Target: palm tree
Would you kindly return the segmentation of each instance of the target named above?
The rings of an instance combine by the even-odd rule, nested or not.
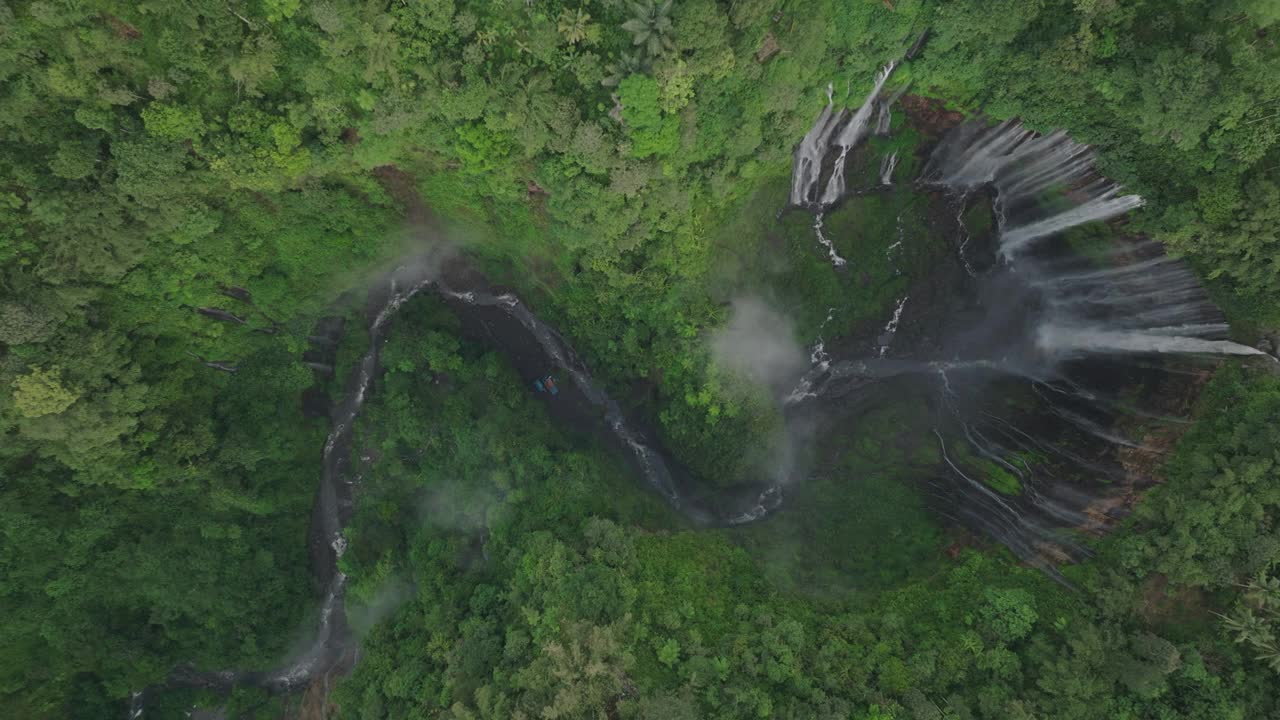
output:
[[[638,47],[647,57],[657,57],[661,52],[673,49],[673,26],[670,16],[673,0],[640,0],[631,3],[632,18],[623,23],[621,27],[633,35],[633,45]]]
[[[646,59],[639,53],[622,52],[617,61],[605,65],[606,76],[600,83],[605,87],[615,87],[624,79],[633,74],[647,73],[650,66]]]
[[[1274,614],[1280,615],[1280,577],[1269,577],[1264,570],[1246,585],[1240,586],[1245,589],[1243,596],[1246,602],[1258,609],[1268,611]]]
[[[562,10],[558,19],[558,30],[572,46],[587,39],[589,27],[590,15],[581,9],[574,11],[567,9]]]
[[[1272,644],[1275,639],[1273,633],[1266,620],[1255,615],[1252,609],[1240,606],[1232,616],[1226,616],[1219,614],[1228,630],[1236,634],[1236,643],[1247,643],[1256,647]]]

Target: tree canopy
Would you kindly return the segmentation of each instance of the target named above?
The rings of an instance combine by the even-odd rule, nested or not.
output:
[[[132,691],[164,677],[174,665],[265,667],[286,653],[310,606],[305,541],[325,425],[303,415],[299,394],[318,380],[300,363],[314,321],[405,249],[404,206],[379,178],[379,168],[399,167],[463,249],[496,281],[512,285],[568,335],[597,373],[643,409],[678,456],[708,481],[732,484],[748,472],[778,418],[761,398],[740,392],[706,352],[703,334],[725,321],[726,268],[759,267],[753,242],[829,83],[851,98],[867,91],[877,68],[930,28],[928,49],[893,80],[954,109],[1064,130],[1097,148],[1105,172],[1149,199],[1132,226],[1189,259],[1245,330],[1276,325],[1280,287],[1280,12],[1270,0],[951,0],[773,0],[336,2],[331,0],[0,0],[0,569],[0,714],[14,718],[111,716]],[[1101,561],[1079,571],[1089,599],[1071,596],[1008,560],[977,554],[863,607],[773,589],[729,538],[670,530],[641,499],[620,510],[601,497],[623,471],[562,437],[526,431],[540,422],[503,365],[445,331],[417,328],[392,342],[422,342],[393,365],[377,411],[401,428],[379,442],[451,463],[457,475],[426,477],[428,461],[383,454],[403,477],[371,492],[353,532],[352,576],[372,594],[380,576],[405,578],[414,598],[370,632],[368,656],[337,696],[350,717],[597,717],[605,706],[627,717],[1263,717],[1276,712],[1267,669],[1202,615],[1180,628],[1141,605],[1154,580],[1227,615],[1235,582],[1255,578],[1276,560],[1274,382],[1232,373],[1212,385],[1204,418],[1171,459],[1168,485],[1153,492]],[[397,522],[406,495],[430,490],[456,499],[490,535],[493,568],[469,574],[475,533],[434,522],[412,532]],[[408,365],[458,377],[459,395],[438,398],[404,378]],[[819,258],[785,280],[824,297],[837,292]],[[450,434],[443,419],[467,415],[476,431]],[[866,309],[886,301],[878,285],[855,298]],[[797,332],[816,337],[821,313],[798,320]]]

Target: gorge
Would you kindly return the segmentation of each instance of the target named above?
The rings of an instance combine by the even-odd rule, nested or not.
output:
[[[1191,272],[1151,243],[1116,234],[1105,246],[1082,253],[1062,236],[1077,226],[1110,221],[1143,204],[1094,171],[1091,151],[1060,132],[1040,136],[1010,120],[992,127],[979,118],[965,122],[920,146],[921,175],[891,191],[926,194],[940,216],[954,214],[957,226],[947,228],[953,276],[964,278],[950,304],[907,310],[908,295],[899,299],[877,337],[846,338],[846,344],[876,350],[851,357],[830,354],[821,337],[810,351],[811,365],[780,400],[792,442],[819,432],[847,432],[867,403],[850,401],[894,384],[931,387],[935,402],[929,432],[939,445],[936,466],[914,468],[937,513],[1002,543],[1023,560],[1066,583],[1057,566],[1091,554],[1069,531],[1103,532],[1124,516],[1117,496],[1152,481],[1124,469],[1116,450],[1152,450],[1123,436],[1125,422],[1153,415],[1115,398],[1179,367],[1178,356],[1262,355],[1266,353],[1226,339],[1228,327]],[[510,292],[498,292],[453,249],[433,244],[374,282],[365,312],[369,348],[352,370],[332,414],[311,533],[313,572],[326,585],[315,639],[306,651],[275,672],[176,670],[163,685],[134,694],[129,718],[143,717],[148,696],[175,686],[227,691],[238,685],[260,686],[274,693],[291,693],[359,658],[343,605],[347,579],[337,564],[348,543],[343,534],[360,491],[351,469],[353,430],[367,395],[381,373],[378,351],[399,308],[421,292],[436,295],[458,315],[463,333],[504,353],[527,384],[551,370],[568,379],[554,399],[556,421],[592,430],[628,459],[645,485],[697,527],[734,526],[763,520],[784,506],[788,485],[803,482],[803,468],[787,462],[763,480],[700,489],[688,469],[674,463],[651,429],[639,429],[594,378],[566,340]],[[840,272],[848,264],[822,232],[823,214],[866,193],[890,190],[897,149],[875,162],[849,154],[871,152],[864,144],[872,114],[878,116],[876,135],[888,137],[891,107],[904,93],[881,94],[896,64],[891,61],[877,76],[871,92],[858,110],[833,112],[832,98],[795,151],[790,204],[815,213],[814,234]],[[994,227],[980,243],[964,224],[967,208],[984,203],[991,209]],[[849,188],[846,171],[877,166],[877,183]],[[1036,404],[1008,414],[1010,397],[1033,396]],[[1161,386],[1161,392],[1183,392],[1176,379]],[[912,328],[944,328],[936,338]],[[904,338],[892,343],[905,320]],[[902,243],[884,244],[888,254]]]
[[[78,2],[0,1],[0,567],[0,717],[306,720],[791,720],[1248,720],[1280,714],[1280,457],[1280,261],[1280,46],[1268,1],[689,0]]]

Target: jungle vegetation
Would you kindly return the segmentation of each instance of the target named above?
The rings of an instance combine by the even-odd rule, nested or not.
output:
[[[827,82],[858,98],[878,67],[930,27],[928,50],[893,79],[955,111],[1009,117],[1095,145],[1107,174],[1148,199],[1129,224],[1191,261],[1245,337],[1280,325],[1280,6],[1270,0],[498,0],[469,3],[450,0],[0,0],[0,667],[0,715],[13,718],[120,717],[130,692],[163,678],[173,666],[269,667],[307,630],[313,606],[305,540],[326,424],[304,417],[298,395],[315,381],[299,360],[314,321],[418,240],[388,182],[390,165],[492,279],[514,287],[567,335],[598,375],[652,419],[670,449],[708,482],[734,483],[775,417],[711,362],[702,335],[725,321],[732,287],[770,271],[755,265],[762,228],[784,199],[792,149],[824,103]],[[953,530],[938,525],[907,489],[889,443],[895,417],[868,418],[861,439],[833,451],[806,524],[829,532],[766,525],[741,535],[689,529],[634,484],[617,458],[550,422],[501,357],[462,338],[440,307],[419,299],[391,337],[384,378],[359,430],[375,452],[345,561],[356,601],[371,608],[362,661],[332,695],[341,718],[368,718],[636,718],[1279,718],[1280,379],[1229,364],[1205,386],[1195,417],[1129,522],[1065,574],[1073,590],[978,541],[952,555]],[[893,298],[886,284],[843,299],[818,249],[797,249],[783,286],[816,294],[797,314],[797,334],[813,338],[831,300],[873,310]],[[246,691],[231,698],[233,715],[279,717],[287,702]],[[159,708],[176,716],[198,698],[184,694]]]

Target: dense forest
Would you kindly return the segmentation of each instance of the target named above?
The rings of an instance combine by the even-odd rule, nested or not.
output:
[[[268,669],[296,652],[316,624],[318,584],[309,569],[308,532],[329,422],[299,398],[343,396],[343,382],[369,343],[358,322],[369,283],[426,244],[442,244],[559,329],[598,378],[706,488],[733,488],[776,455],[780,410],[722,361],[707,338],[728,325],[745,292],[765,294],[789,316],[794,337],[840,339],[880,324],[906,286],[925,282],[940,253],[923,222],[903,225],[906,196],[874,196],[827,226],[856,275],[836,274],[804,217],[784,216],[793,150],[833,92],[856,106],[881,68],[928,30],[927,46],[888,81],[917,114],[892,113],[904,173],[940,117],[1018,118],[1035,131],[1062,129],[1096,149],[1099,169],[1147,201],[1124,226],[1189,263],[1231,323],[1235,340],[1267,347],[1280,325],[1280,8],[1273,0],[366,0],[0,0],[0,688],[0,716],[15,718],[125,718],[132,693],[164,682],[175,667]],[[145,717],[181,717],[195,705],[246,718],[1006,718],[1280,719],[1280,377],[1265,362],[1233,360],[1199,366],[1180,395],[1189,417],[1150,466],[1159,479],[1110,533],[1085,536],[1089,556],[1045,572],[978,533],[937,517],[912,482],[938,451],[897,442],[927,402],[908,393],[821,445],[799,497],[767,521],[735,529],[700,527],[671,511],[599,437],[556,419],[555,400],[533,391],[512,358],[479,341],[437,297],[408,300],[388,332],[374,389],[354,430],[361,481],[341,563],[359,661],[301,693],[175,688],[156,693]],[[318,319],[348,318],[333,370],[317,373],[302,361]],[[909,241],[900,275],[887,268],[884,249],[857,240],[896,232]]]

